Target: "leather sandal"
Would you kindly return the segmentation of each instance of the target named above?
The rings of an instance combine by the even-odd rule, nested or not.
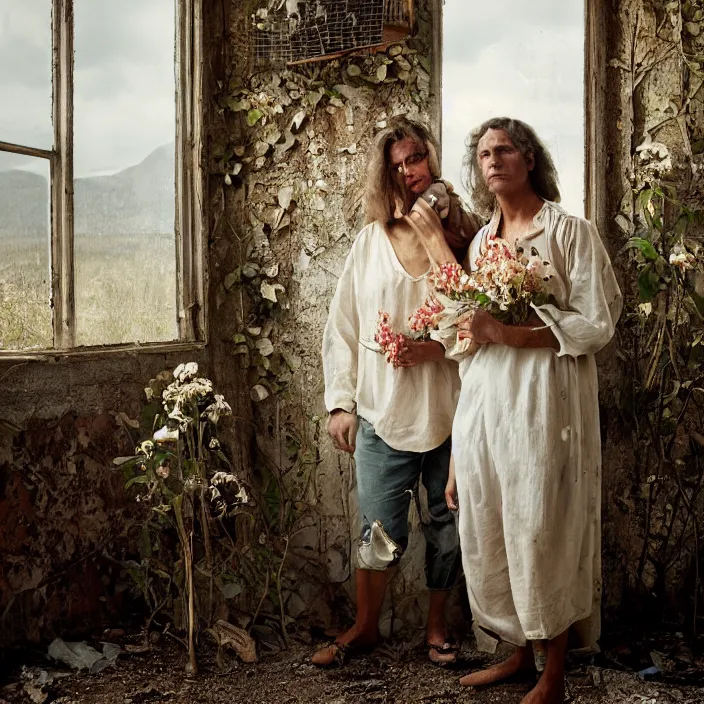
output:
[[[459,645],[450,641],[446,641],[442,644],[435,644],[427,643],[429,660],[434,664],[440,667],[446,667],[457,663],[459,652]]]

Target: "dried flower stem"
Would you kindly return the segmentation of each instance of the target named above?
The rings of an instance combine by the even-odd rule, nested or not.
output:
[[[189,535],[186,530],[183,514],[183,496],[179,496],[174,502],[174,510],[177,522],[179,537],[181,543],[184,559],[184,567],[186,579],[186,586],[188,601],[188,646],[189,662],[187,666],[187,673],[193,675],[197,674],[197,662],[195,653],[194,638],[195,614],[192,557],[192,548]]]
[[[281,589],[281,576],[287,556],[289,544],[289,536],[284,537],[285,544],[284,551],[277,575],[277,593],[279,601],[281,625],[281,630],[284,641],[287,647],[289,646],[288,634],[286,629],[285,612]]]

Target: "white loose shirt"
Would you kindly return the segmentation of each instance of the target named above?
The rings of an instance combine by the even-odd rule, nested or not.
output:
[[[328,410],[340,409],[356,413],[372,424],[377,435],[392,448],[404,451],[425,452],[436,448],[450,436],[459,389],[459,375],[456,363],[446,359],[425,363],[409,368],[394,368],[386,360],[374,338],[380,309],[389,313],[391,326],[395,332],[407,332],[408,318],[425,301],[427,294],[426,274],[414,278],[403,268],[383,227],[375,221],[360,232],[349,253],[332,302],[323,338],[323,365],[325,384],[325,403]]]

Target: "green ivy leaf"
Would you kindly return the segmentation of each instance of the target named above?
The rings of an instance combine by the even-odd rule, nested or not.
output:
[[[247,119],[249,126],[254,126],[265,114],[260,110],[255,108],[248,111]]]
[[[144,473],[136,476],[127,481],[125,485],[126,489],[130,487],[135,484],[145,484],[149,482],[149,478],[148,474]]]
[[[643,238],[635,237],[629,239],[627,243],[627,248],[635,248],[639,249],[647,260],[655,261],[659,256],[657,251],[650,241]]]
[[[484,306],[489,304],[490,303],[490,299],[487,295],[483,293],[480,293],[475,295],[475,299],[480,305]]]
[[[251,111],[251,102],[245,99],[241,100],[236,100],[231,98],[226,101],[228,108],[234,112],[245,111]]]
[[[660,290],[660,277],[654,272],[651,264],[647,264],[642,270],[638,278],[638,287],[641,301],[646,302],[651,301]]]

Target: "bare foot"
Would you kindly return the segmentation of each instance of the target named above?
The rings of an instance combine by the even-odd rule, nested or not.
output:
[[[314,653],[311,659],[312,664],[323,667],[331,665],[338,659],[338,655],[345,647],[354,648],[371,648],[376,645],[378,638],[378,634],[359,631],[356,624],[349,629],[337,637],[334,643],[321,647]]]
[[[563,704],[565,696],[565,689],[564,676],[548,678],[543,675],[536,686],[523,699],[521,704]]]
[[[500,663],[483,670],[466,675],[460,679],[460,685],[465,686],[486,686],[500,682],[520,673],[530,673],[535,672],[535,665],[531,648],[517,648],[511,657]],[[534,704],[539,704],[537,699]]]

